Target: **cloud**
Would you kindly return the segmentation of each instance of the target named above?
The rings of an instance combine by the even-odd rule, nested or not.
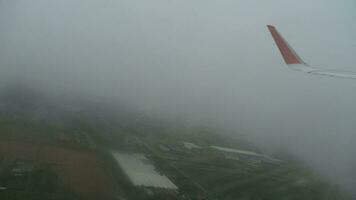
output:
[[[355,187],[351,180],[356,178],[352,171],[356,161],[353,155],[355,138],[356,100],[356,81],[344,80],[311,76],[290,71],[285,67],[265,25],[274,23],[307,63],[320,66],[355,71],[355,50],[352,46],[356,28],[354,22],[355,7],[352,0],[304,1],[280,0],[262,1],[211,0],[177,1],[157,0],[149,1],[115,0],[93,1],[51,1],[45,0],[29,1],[21,0],[16,1],[0,1],[0,8],[0,76],[2,84],[16,80],[59,94],[88,95],[122,99],[147,112],[164,116],[174,116],[198,122],[213,122],[242,133],[246,130],[255,143],[270,150],[277,146],[287,147],[322,173],[348,187]]]

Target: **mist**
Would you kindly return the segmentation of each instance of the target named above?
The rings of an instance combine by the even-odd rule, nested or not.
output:
[[[354,47],[356,31],[355,19],[356,5],[352,0],[283,1],[277,0],[263,2],[255,0],[249,1],[232,0],[216,1],[207,0],[181,1],[156,0],[150,1],[114,0],[94,1],[90,0],[58,1],[39,0],[31,1],[19,0],[15,1],[0,1],[0,82],[3,87],[18,82],[61,99],[67,96],[73,96],[95,100],[108,100],[114,108],[122,102],[146,114],[170,119],[175,118],[191,124],[216,126],[242,135],[268,153],[283,150],[291,152],[309,164],[319,173],[346,189],[356,188],[355,166],[356,118],[356,81],[315,76],[291,71],[285,66],[266,28],[265,24],[274,24],[308,64],[355,72],[356,51]]]

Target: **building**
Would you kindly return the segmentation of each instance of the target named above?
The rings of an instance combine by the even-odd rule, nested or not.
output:
[[[261,162],[274,163],[274,164],[282,162],[281,161],[281,160],[262,154],[257,153],[250,151],[235,149],[217,146],[210,146],[212,149],[217,150],[223,153],[224,154],[226,159],[235,160],[237,160],[246,159],[255,163],[257,162]]]
[[[184,147],[190,150],[195,149],[201,149],[201,147],[193,143],[187,142],[183,142]]]
[[[164,175],[159,173],[151,162],[146,156],[142,154],[132,153],[126,153],[115,151],[111,151],[111,154],[115,160],[117,164],[129,181],[131,185],[139,190],[143,191],[150,196],[158,194],[160,195],[164,194],[168,195],[173,196],[178,194],[178,188],[168,177]]]

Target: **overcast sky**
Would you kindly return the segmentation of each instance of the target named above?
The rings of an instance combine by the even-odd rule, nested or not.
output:
[[[241,132],[268,151],[276,147],[287,147],[335,182],[349,188],[356,187],[355,175],[356,159],[354,155],[356,138],[356,80],[351,80],[314,76],[289,70],[285,65],[265,25],[273,24],[307,63],[327,69],[356,71],[356,4],[354,0],[270,0],[266,1],[254,0],[103,0],[20,0],[12,1],[0,0],[0,82],[4,84],[9,81],[20,80],[35,87],[40,87],[52,92],[119,98],[132,104],[148,113],[184,118],[202,123],[213,122]]]

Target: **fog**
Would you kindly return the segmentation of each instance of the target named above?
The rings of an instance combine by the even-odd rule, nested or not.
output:
[[[8,1],[2,0],[0,4],[0,82],[2,86],[15,82],[20,82],[34,88],[38,88],[58,97],[75,96],[96,99],[110,99],[115,107],[115,101],[125,102],[147,114],[184,120],[190,123],[214,125],[242,134],[265,151],[272,152],[282,149],[291,152],[304,160],[318,172],[346,189],[356,188],[356,159],[354,155],[356,138],[356,81],[352,80],[313,76],[289,70],[285,65],[265,25],[273,23],[306,62],[323,68],[356,71],[355,24],[356,3],[352,0],[317,0],[313,1],[273,0],[269,1],[245,0],[225,0],[219,1],[205,0],[181,1],[163,0],[142,1],[138,0],[61,0],[26,0]]]

